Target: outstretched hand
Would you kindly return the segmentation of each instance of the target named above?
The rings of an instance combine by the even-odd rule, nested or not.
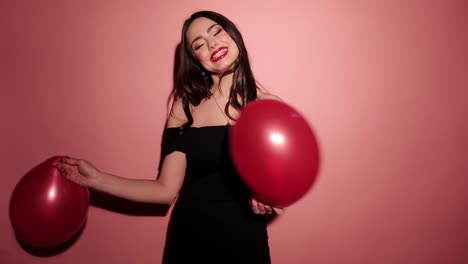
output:
[[[273,213],[273,212],[279,215],[283,214],[284,213],[284,209],[274,207],[258,199],[254,196],[252,196],[250,200],[250,206],[251,208],[255,214],[262,214],[262,215],[266,214],[268,215]]]
[[[98,176],[100,172],[96,167],[86,160],[67,157],[63,157],[60,161],[53,164],[61,173],[64,177],[73,182],[79,185],[86,187],[92,187],[96,185]]]

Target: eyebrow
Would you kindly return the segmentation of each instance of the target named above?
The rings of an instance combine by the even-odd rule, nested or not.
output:
[[[205,31],[208,32],[214,27],[218,25],[220,25],[216,23],[212,25]],[[198,36],[192,41],[191,46],[193,46],[194,42],[195,42],[201,38],[201,36]]]

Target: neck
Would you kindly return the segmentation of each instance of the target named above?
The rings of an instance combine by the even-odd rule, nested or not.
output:
[[[213,85],[212,90],[212,94],[218,93],[223,97],[229,97],[231,90],[233,82],[233,73],[232,73],[225,75],[221,79],[219,75],[212,75]]]

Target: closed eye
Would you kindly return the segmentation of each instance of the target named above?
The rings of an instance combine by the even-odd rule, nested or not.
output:
[[[199,45],[194,48],[194,50],[197,50],[201,48],[204,44],[203,43]]]
[[[221,32],[222,31],[221,27],[220,29],[216,31],[216,33],[212,36],[215,36]]]

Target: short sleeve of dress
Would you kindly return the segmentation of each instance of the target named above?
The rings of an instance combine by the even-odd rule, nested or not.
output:
[[[179,128],[166,128],[163,133],[163,135],[161,143],[161,149],[160,160],[158,168],[159,172],[160,171],[165,157],[175,151],[186,152],[184,141],[184,135],[183,131]]]

